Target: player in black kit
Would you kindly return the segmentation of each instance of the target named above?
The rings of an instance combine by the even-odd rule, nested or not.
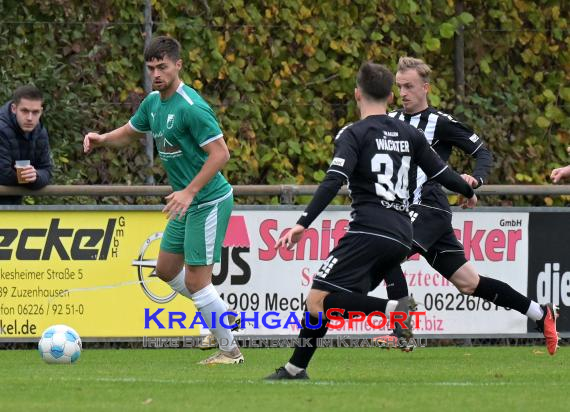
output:
[[[421,253],[430,265],[457,287],[460,292],[482,298],[499,306],[515,309],[538,323],[536,327],[544,333],[547,349],[552,356],[557,351],[558,337],[556,327],[557,307],[552,304],[540,305],[520,293],[504,282],[491,278],[479,275],[474,266],[466,260],[463,247],[454,234],[451,222],[452,215],[447,198],[438,182],[428,179],[429,172],[412,165],[409,186],[413,195],[411,200],[410,213],[413,224],[413,249],[410,254]],[[492,157],[482,141],[473,131],[449,115],[428,106],[427,96],[429,89],[430,67],[418,58],[403,57],[399,59],[396,82],[404,108],[388,114],[393,118],[401,120],[422,131],[425,139],[444,161],[448,160],[453,147],[457,147],[477,160],[473,176],[465,174],[461,176],[474,188],[479,187],[486,179],[492,164]],[[388,299],[398,299],[408,295],[408,287],[399,264],[385,274]],[[378,286],[374,283],[371,290]],[[379,282],[380,276],[374,279]]]
[[[411,250],[412,226],[408,213],[410,170],[418,163],[429,177],[435,179],[449,189],[465,196],[464,207],[474,207],[477,200],[472,188],[440,159],[417,129],[386,115],[388,100],[392,98],[393,76],[386,67],[368,62],[363,64],[358,72],[355,96],[360,112],[361,120],[342,129],[335,138],[334,157],[323,181],[295,226],[277,242],[276,247],[292,248],[302,237],[305,230],[336,195],[344,182],[348,182],[353,209],[348,232],[331,252],[314,279],[306,303],[310,316],[305,315],[299,337],[301,342],[309,342],[311,346],[297,346],[289,362],[265,379],[307,379],[306,368],[316,349],[318,339],[327,333],[327,319],[323,319],[319,328],[307,328],[307,324],[314,326],[319,324],[319,315],[330,309],[345,309],[345,313],[357,311],[367,314],[378,311],[388,314],[408,307],[407,297],[397,301],[367,296],[374,277],[383,270],[400,263]]]

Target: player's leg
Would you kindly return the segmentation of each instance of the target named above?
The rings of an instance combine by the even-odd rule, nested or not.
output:
[[[213,263],[221,261],[221,250],[230,216],[234,198],[230,197],[217,203],[192,207],[186,217],[184,248],[184,256],[186,271],[186,286],[191,291],[194,302],[209,327],[213,325],[213,316],[218,316],[227,311],[227,305],[222,299],[212,283],[212,275]],[[226,329],[216,321],[217,327],[211,327],[210,331],[215,337],[219,345],[220,351],[202,362],[202,364],[236,363],[243,363],[243,357],[230,329]]]
[[[413,297],[409,295],[406,279],[400,264],[398,264],[389,269],[384,271],[385,275],[374,276],[371,286],[371,290],[381,283],[381,280],[385,280],[386,284],[387,296],[390,301],[396,301],[403,302],[407,299],[406,307],[410,310],[417,310],[417,305]],[[414,325],[409,321],[405,330],[397,323],[391,333],[378,336],[374,338],[375,342],[381,344],[381,347],[389,349],[397,346],[402,350],[406,352],[411,352],[414,348],[403,343],[401,339],[407,339],[411,338]]]
[[[499,306],[514,309],[536,321],[543,317],[542,310],[539,305],[520,293],[504,282],[499,280],[479,275],[475,267],[465,259],[463,247],[457,240],[454,234],[450,231],[447,235],[442,237],[430,250],[426,255],[429,264],[446,278],[463,294],[470,295],[484,299]]]
[[[159,254],[155,271],[158,277],[165,282],[175,291],[187,298],[191,299],[191,293],[187,288],[185,282],[184,257],[184,233],[185,227],[184,222],[178,221],[169,221],[164,231],[161,242]]]
[[[479,275],[474,267],[471,263],[467,262],[452,274],[449,280],[463,293],[482,298],[499,306],[513,309],[533,320],[537,323],[537,329],[544,333],[547,347],[550,354],[555,354],[558,344],[558,335],[556,329],[556,319],[558,315],[558,310],[556,306],[550,303],[545,305],[540,305],[536,302],[523,295],[506,283],[496,279]]]
[[[534,320],[540,319],[543,314],[539,305],[521,294],[505,283],[498,280],[479,275],[474,266],[466,260],[463,247],[454,234],[451,222],[451,214],[443,211],[418,206],[413,209],[416,213],[414,223],[414,246],[424,257],[429,264],[452,283],[462,293],[482,298],[500,306],[512,308],[528,316]]]
[[[549,354],[553,354],[557,351],[558,337],[556,326],[557,308],[551,304],[541,306],[536,302],[523,295],[506,283],[496,279],[480,275],[472,264],[465,259],[463,247],[457,240],[454,234],[450,231],[447,235],[442,237],[430,250],[426,257],[431,266],[449,280],[460,292],[486,300],[499,306],[513,309],[537,322],[537,327],[544,333]]]
[[[313,280],[313,287],[331,292],[323,300],[318,309],[325,312],[330,309],[343,309],[347,312],[362,312],[367,315],[373,312],[389,313],[396,310],[399,301],[367,296],[374,278],[383,268],[395,266],[403,260],[409,251],[408,247],[396,241],[371,234],[354,234],[349,232],[339,243],[338,247],[331,254]]]
[[[210,331],[215,337],[219,345],[220,351],[211,357],[199,363],[202,364],[215,364],[222,363],[226,364],[237,363],[242,363],[244,359],[230,329],[224,327],[220,324],[219,319],[220,315],[228,310],[226,305],[211,282],[211,277],[213,265],[209,265],[199,266],[186,264],[186,284],[188,288],[192,293],[192,297],[198,311],[200,312]],[[214,317],[216,317],[216,327],[213,327]]]
[[[306,302],[307,309],[301,322],[301,328],[298,341],[302,345],[296,345],[293,353],[289,361],[282,367],[276,370],[276,372],[266,377],[269,380],[292,379],[308,379],[306,369],[318,346],[319,339],[323,338],[327,332],[326,321],[323,315],[323,301],[330,292],[313,288],[309,292]]]
[[[311,344],[296,347],[293,354],[288,363],[266,378],[271,380],[278,379],[307,379],[306,369],[317,348],[317,343],[320,338],[324,337],[327,331],[325,315],[328,309],[344,309],[346,317],[349,312],[358,311],[367,314],[377,311],[384,312],[397,309],[399,302],[367,296],[370,285],[370,275],[379,271],[379,266],[383,261],[388,266],[400,261],[405,255],[409,249],[401,244],[379,237],[368,235],[360,235],[348,233],[340,240],[339,244],[330,254],[313,280],[313,285],[306,302],[308,312],[305,313],[298,341]],[[306,327],[308,322],[314,327]]]
[[[386,285],[387,297],[392,300],[396,300],[400,299],[409,295],[408,285],[404,274],[400,265],[396,265],[389,269],[385,273],[384,278]]]
[[[409,257],[416,253],[425,253],[451,226],[451,214],[446,211],[428,208],[424,206],[415,205],[410,208],[410,216],[413,226],[413,241],[412,248],[407,257]],[[409,292],[406,280],[400,265],[398,264],[386,270],[379,276],[374,278],[370,290],[374,290],[382,280],[385,280],[388,299],[397,300],[409,295]]]
[[[416,253],[425,254],[431,245],[437,242],[438,238],[443,235],[448,227],[451,227],[451,213],[443,210],[435,209],[419,205],[413,205],[410,209],[410,216],[413,226],[413,236],[412,251],[408,252],[408,258]],[[400,265],[395,265],[378,276],[373,280],[371,290],[372,290],[383,280],[385,280],[388,299],[395,300],[401,299],[409,295],[409,290],[405,276]],[[375,338],[377,341],[386,344],[396,342],[403,337],[403,330],[396,325],[396,327],[391,334],[382,335]],[[413,348],[405,347],[400,348],[407,352]],[[415,302],[410,295],[411,303],[415,308]]]
[[[197,346],[198,349],[207,350],[218,348],[218,343],[214,334],[210,333],[206,334]],[[230,329],[234,334],[234,338],[236,333],[243,332],[244,330],[239,313],[235,316],[232,314],[228,314],[227,319],[227,324],[234,326]],[[230,311],[230,307],[226,304],[227,311]]]
[[[196,347],[202,350],[208,350],[218,348],[218,343],[214,334],[209,333],[203,337],[203,338],[200,342]],[[243,332],[244,330],[239,313],[235,316],[232,314],[228,314],[227,319],[227,325],[235,325],[230,329],[234,334],[234,338],[236,333]],[[231,311],[229,307],[226,302],[226,304],[227,311]]]
[[[205,350],[213,349],[219,347],[218,342],[214,334],[209,332],[202,340],[198,346],[196,346],[200,349]],[[235,333],[240,331],[241,326],[241,319],[238,313],[238,316],[230,315],[227,316],[227,324],[235,326],[230,330]],[[233,197],[232,197],[221,204],[220,207],[228,209],[231,216],[231,211],[233,204]],[[230,311],[229,307],[226,302],[226,310]],[[219,249],[221,251],[221,244]],[[221,223],[223,226],[223,221]],[[228,221],[229,223],[229,216]],[[226,226],[227,229],[227,223]]]
[[[371,291],[377,288],[383,280],[385,281],[387,294],[388,299],[397,300],[409,295],[408,285],[400,264],[398,264],[388,269],[383,269],[382,273],[376,275],[371,281],[371,285],[370,289]]]
[[[466,262],[452,273],[449,279],[460,292],[484,299],[499,306],[513,309],[536,321],[542,318],[543,312],[539,304],[534,302],[514,289],[506,283],[499,280],[479,275],[474,266],[470,262]],[[441,257],[442,265],[437,265],[441,270],[445,271],[445,261],[451,258]]]
[[[200,343],[197,347],[203,350],[208,350],[218,348],[219,346],[218,342],[214,333],[210,332],[202,339]],[[227,320],[228,325],[236,325],[230,330],[233,332],[239,332],[241,325],[241,320],[239,316],[228,315]],[[232,203],[228,206],[225,202],[220,207],[230,207],[230,215],[231,213],[231,206],[233,202],[232,198],[227,200]],[[230,309],[226,302],[226,311],[230,311]],[[219,249],[221,251],[221,244]],[[221,239],[223,243],[223,238],[221,238]],[[223,224],[223,221],[220,223]],[[228,219],[229,222],[229,216]],[[225,234],[225,228],[224,231]]]

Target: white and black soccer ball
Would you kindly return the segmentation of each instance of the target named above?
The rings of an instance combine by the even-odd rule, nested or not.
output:
[[[81,340],[77,332],[72,328],[66,325],[54,325],[46,329],[43,333],[38,345],[38,349],[42,358],[46,363],[53,364],[57,363],[62,364],[66,364],[75,363],[80,357],[82,346]]]

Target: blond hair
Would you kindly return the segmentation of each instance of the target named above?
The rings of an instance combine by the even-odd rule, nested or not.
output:
[[[431,69],[423,60],[416,58],[404,56],[399,58],[397,69],[398,72],[403,72],[411,69],[415,70],[425,83],[429,83],[430,79]]]

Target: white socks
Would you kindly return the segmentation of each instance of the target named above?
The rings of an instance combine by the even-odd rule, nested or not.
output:
[[[185,282],[185,268],[183,268],[179,274],[173,279],[171,281],[167,282],[170,287],[175,291],[189,299],[192,299],[192,295],[188,289],[187,288]]]
[[[533,301],[532,300],[528,310],[527,311],[526,316],[535,321],[541,320],[544,315],[544,312],[542,308],[537,302]]]
[[[389,300],[386,305],[386,307],[385,314],[389,322],[390,317],[390,313],[395,311],[395,310],[398,305],[398,301],[396,300]]]
[[[304,370],[303,368],[300,368],[288,362],[284,367],[287,371],[290,374],[294,376]]]
[[[237,347],[232,334],[231,330],[225,328],[219,324],[219,316],[228,310],[228,306],[220,297],[214,286],[210,284],[199,291],[193,294],[187,289],[185,281],[185,268],[172,280],[166,283],[175,291],[189,299],[193,300],[198,311],[201,312],[203,318],[207,324],[210,331],[216,338],[222,351],[230,351]],[[212,324],[212,313],[216,312],[216,328],[209,328]],[[226,323],[229,321],[226,318]]]
[[[210,331],[216,338],[221,350],[227,352],[235,349],[237,345],[234,340],[233,335],[230,329],[227,329],[220,325],[219,320],[220,315],[227,311],[227,305],[220,297],[212,283],[192,295],[192,297],[197,310],[201,313],[203,318],[208,325]],[[212,325],[212,314],[214,311],[216,315],[216,328],[209,327]]]

